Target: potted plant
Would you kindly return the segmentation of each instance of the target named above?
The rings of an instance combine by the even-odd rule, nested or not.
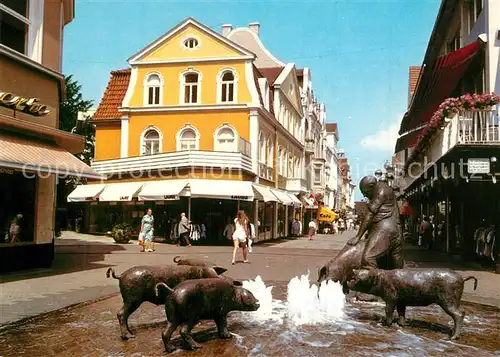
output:
[[[121,223],[115,225],[112,230],[111,235],[116,243],[125,244],[129,242],[132,234],[132,227],[130,224],[126,223]]]

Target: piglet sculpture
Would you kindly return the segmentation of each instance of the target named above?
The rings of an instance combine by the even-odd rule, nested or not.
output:
[[[408,268],[390,270],[370,269],[354,270],[354,276],[348,283],[349,288],[358,291],[380,297],[386,302],[386,319],[385,323],[388,327],[392,324],[394,309],[397,309],[399,317],[399,325],[403,326],[405,322],[406,306],[427,306],[433,304],[439,305],[454,321],[454,327],[451,339],[458,339],[459,337],[464,315],[459,309],[465,281],[474,279],[474,291],[477,287],[477,279],[473,276],[464,278],[458,273],[449,269]]]
[[[157,297],[165,296],[165,310],[167,317],[168,325],[161,335],[165,348],[168,353],[174,352],[175,347],[169,343],[173,332],[180,326],[180,334],[190,349],[195,350],[201,347],[191,336],[191,329],[201,320],[215,320],[220,338],[227,339],[232,336],[227,327],[227,314],[232,311],[256,311],[260,306],[257,300],[249,290],[242,288],[240,281],[232,284],[218,278],[213,279],[203,279],[187,280],[179,284],[173,289],[164,283],[158,283],[155,287]]]

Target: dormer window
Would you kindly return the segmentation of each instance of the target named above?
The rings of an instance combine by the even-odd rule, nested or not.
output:
[[[189,50],[193,50],[199,47],[199,43],[198,39],[194,38],[188,38],[183,41],[184,48]]]

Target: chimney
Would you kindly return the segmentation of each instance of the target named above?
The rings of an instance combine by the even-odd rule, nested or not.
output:
[[[231,24],[225,24],[223,25],[222,26],[222,35],[225,37],[227,37],[230,32],[231,32],[233,28]]]
[[[249,24],[249,28],[258,35],[259,35],[260,25],[260,23],[258,22],[253,22]]]

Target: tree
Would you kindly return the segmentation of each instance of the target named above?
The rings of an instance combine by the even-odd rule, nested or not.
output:
[[[77,158],[90,165],[94,155],[95,137],[95,129],[90,117],[86,116],[83,120],[78,120],[79,113],[85,113],[92,107],[93,103],[91,100],[84,100],[81,91],[81,87],[76,80],[73,79],[72,75],[64,76],[65,82],[65,99],[60,103],[59,120],[59,129],[85,137],[85,144],[83,152],[74,154]],[[74,219],[81,216],[80,208],[74,205],[68,205],[66,200],[69,193],[79,184],[86,183],[86,179],[78,177],[70,176],[64,180],[60,180],[57,186],[57,203],[56,226],[56,236],[59,236],[61,227],[68,227],[68,219],[72,217]]]

